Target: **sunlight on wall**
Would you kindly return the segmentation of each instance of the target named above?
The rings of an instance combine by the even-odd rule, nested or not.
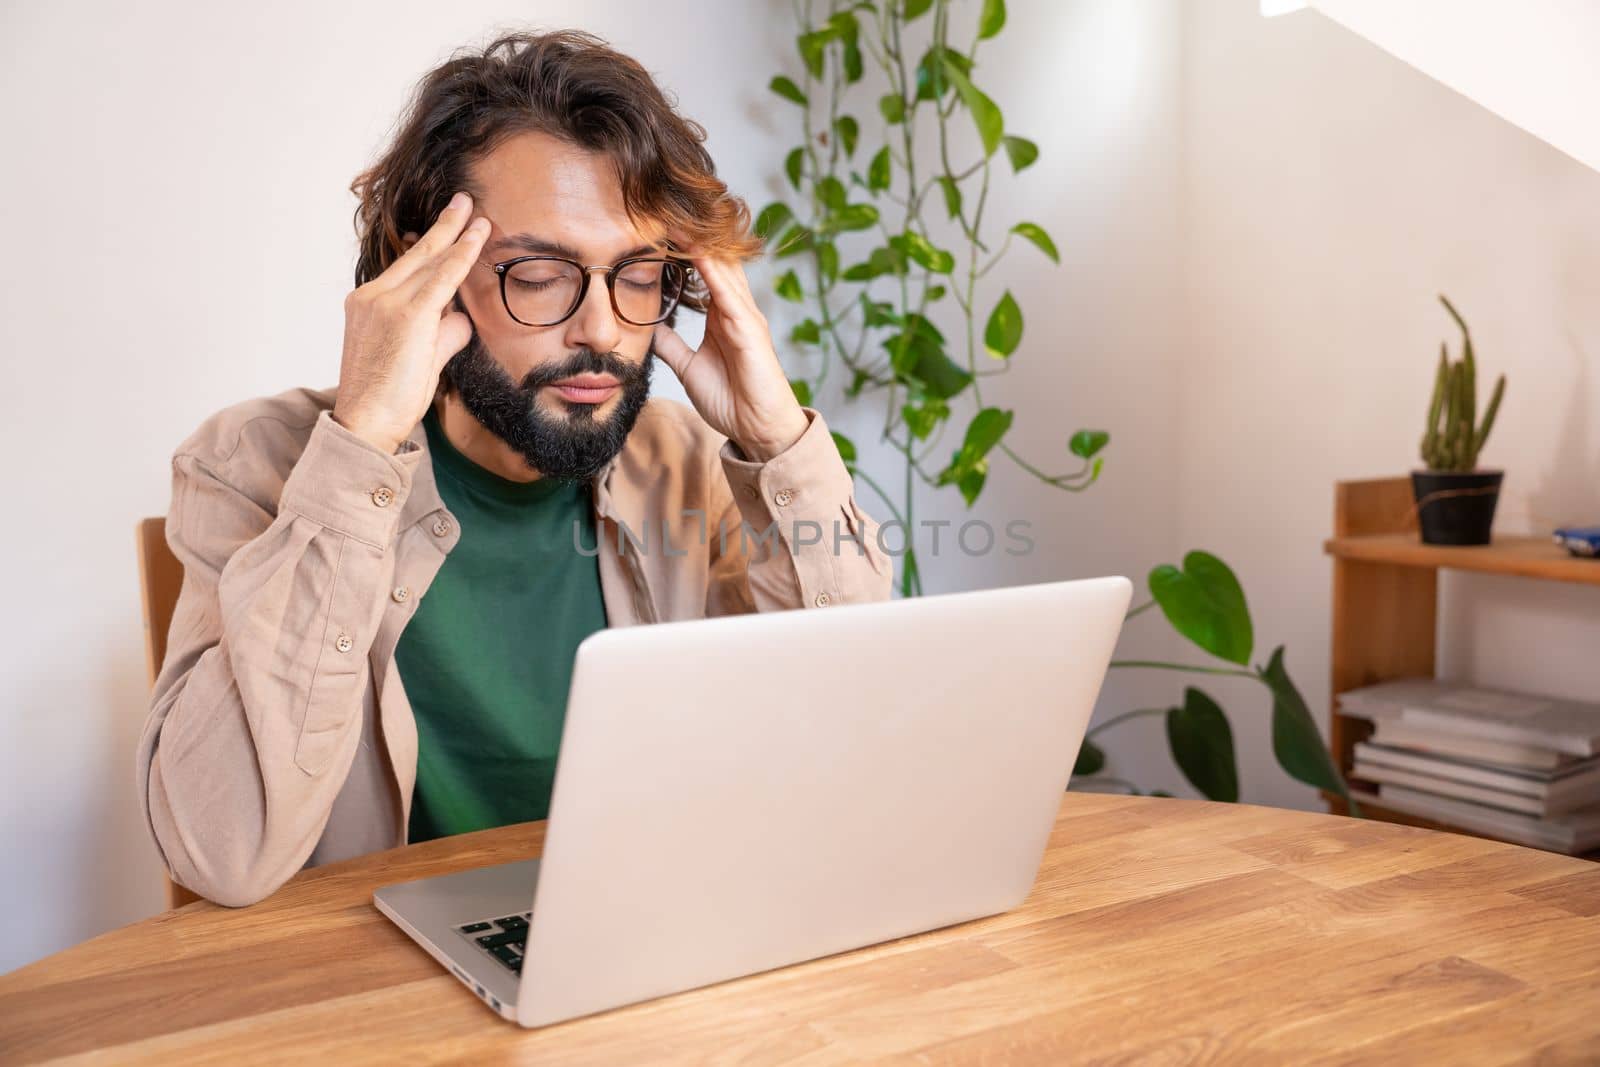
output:
[[[1497,0],[1414,0],[1400,5],[1389,0],[1260,0],[1260,12],[1268,17],[1310,7],[1508,121],[1532,133],[1589,166],[1600,170],[1600,124],[1592,119],[1592,101],[1600,97],[1600,66],[1591,58],[1600,40],[1600,5],[1588,0],[1524,0],[1514,5]]]

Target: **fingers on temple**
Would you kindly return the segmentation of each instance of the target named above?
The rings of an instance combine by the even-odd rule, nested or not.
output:
[[[395,286],[411,279],[420,272],[424,273],[442,256],[448,254],[461,236],[472,216],[473,203],[469,195],[463,192],[456,194],[441,212],[431,227],[385,271],[383,277]]]
[[[487,237],[490,227],[487,219],[480,217],[472,222],[435,262],[430,271],[417,271],[417,298],[433,306],[444,306],[459,288],[475,263]]]

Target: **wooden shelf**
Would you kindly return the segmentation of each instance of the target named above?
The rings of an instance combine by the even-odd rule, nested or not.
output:
[[[1324,542],[1324,551],[1335,558],[1422,568],[1443,568],[1569,582],[1600,585],[1600,558],[1575,557],[1547,537],[1498,537],[1488,546],[1440,546],[1421,543],[1416,533],[1384,533],[1330,538]]]
[[[1435,676],[1439,568],[1600,585],[1600,560],[1573,557],[1551,540],[1534,537],[1504,537],[1487,546],[1466,547],[1423,545],[1417,531],[1413,496],[1409,477],[1336,482],[1333,537],[1324,542],[1324,551],[1334,559],[1333,578],[1330,689],[1330,749],[1366,817],[1476,836],[1489,836],[1389,809],[1360,796],[1363,779],[1353,779],[1354,745],[1372,735],[1372,721],[1339,712],[1338,694],[1397,678]],[[1330,811],[1346,814],[1343,798],[1324,792]],[[1600,859],[1600,850],[1582,858]]]

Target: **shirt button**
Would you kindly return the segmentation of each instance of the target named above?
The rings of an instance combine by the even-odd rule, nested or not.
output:
[[[814,599],[814,602],[817,607],[823,607],[828,606],[831,602],[831,597],[826,591],[818,593]]]
[[[353,647],[353,640],[347,633],[340,633],[336,639],[335,646],[340,653],[348,653]]]
[[[435,535],[442,537],[448,534],[450,530],[450,524],[448,519],[441,517],[435,522],[432,528]]]
[[[774,498],[777,505],[781,507],[789,504],[793,498],[794,494],[794,490],[785,488],[780,490],[776,493]]]
[[[388,486],[380,486],[372,491],[371,495],[373,503],[379,507],[387,507],[391,502],[393,498],[393,492]]]
[[[392,599],[397,603],[406,601],[409,598],[410,592],[407,586],[402,585],[395,588],[392,592]]]

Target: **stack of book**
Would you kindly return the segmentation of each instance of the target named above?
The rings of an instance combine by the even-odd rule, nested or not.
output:
[[[1354,745],[1353,776],[1378,783],[1378,795],[1384,807],[1522,844],[1575,855],[1600,846],[1600,705],[1480,688],[1426,678],[1406,678],[1338,694],[1341,713],[1374,721],[1372,738]]]

